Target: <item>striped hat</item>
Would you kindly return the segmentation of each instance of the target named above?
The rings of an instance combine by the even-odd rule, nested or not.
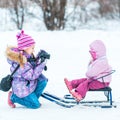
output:
[[[16,36],[17,38],[17,43],[19,51],[20,50],[24,50],[34,44],[35,44],[35,42],[33,38],[31,36],[24,34],[24,31],[22,29],[20,34],[19,32]]]

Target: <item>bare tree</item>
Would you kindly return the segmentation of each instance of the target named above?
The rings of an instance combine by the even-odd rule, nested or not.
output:
[[[119,17],[120,19],[120,0],[118,0],[118,7]]]
[[[22,29],[23,28],[24,18],[24,10],[23,1],[21,0],[10,0],[10,4],[11,8],[10,6],[10,11],[12,15],[11,17],[12,19],[16,24],[18,29]]]
[[[40,7],[42,7],[44,22],[48,30],[59,30],[64,29],[65,25],[65,17],[64,19],[65,13],[65,8],[67,1],[68,0],[31,0],[37,3]]]
[[[0,0],[0,6],[1,8],[5,8],[9,6],[9,4],[8,0]]]
[[[65,13],[66,0],[52,0],[54,1],[46,0],[42,0],[42,3],[43,7],[42,7],[44,15],[44,21],[46,26],[48,30],[53,30],[64,29],[65,21],[64,17]]]
[[[82,0],[70,0],[72,1],[68,2],[67,6],[67,10],[68,10],[66,13],[66,26],[68,26],[72,29],[75,29],[80,28],[81,25],[86,24],[89,19],[89,15],[88,15],[86,7],[89,2],[90,4],[90,1]],[[70,11],[69,13],[69,9],[70,7]]]
[[[110,15],[108,16],[113,18],[114,15],[113,15],[115,7],[116,0],[98,0],[98,2],[100,6],[100,13],[102,17],[103,17]]]

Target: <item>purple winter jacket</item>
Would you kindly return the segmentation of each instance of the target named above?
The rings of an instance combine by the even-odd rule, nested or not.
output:
[[[31,62],[27,62],[25,63],[23,68],[21,67],[18,68],[18,69],[13,76],[12,86],[12,90],[16,96],[20,97],[21,98],[25,97],[32,93],[35,89],[37,84],[37,80],[41,74],[45,66],[45,63],[44,62],[40,64],[41,63],[37,64],[34,68],[30,63]],[[11,69],[11,72],[17,67],[18,63],[13,60],[8,59],[8,62],[11,66],[10,71]],[[29,80],[29,85],[28,83]],[[27,55],[26,57],[28,57]]]

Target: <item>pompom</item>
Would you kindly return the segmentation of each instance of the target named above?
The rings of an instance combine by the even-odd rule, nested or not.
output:
[[[24,30],[20,30],[22,31],[20,32],[16,35],[16,36],[18,40],[21,36],[22,35],[24,34]]]

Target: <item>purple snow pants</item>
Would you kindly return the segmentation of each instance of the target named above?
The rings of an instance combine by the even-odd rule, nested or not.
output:
[[[73,88],[73,90],[74,88],[76,92],[77,91],[82,97],[83,99],[85,97],[88,90],[91,89],[98,89],[103,88],[109,86],[109,83],[105,83],[97,81],[98,80],[93,80],[93,81],[86,78],[83,78],[79,79],[73,80],[72,79],[71,84]]]

